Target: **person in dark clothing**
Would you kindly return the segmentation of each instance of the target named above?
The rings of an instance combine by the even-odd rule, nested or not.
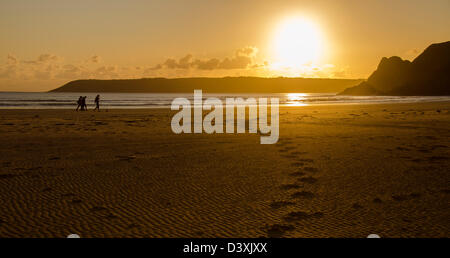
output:
[[[87,96],[84,96],[82,99],[82,109],[80,110],[84,111],[87,111],[87,107],[86,100]]]
[[[97,110],[99,111],[99,107],[100,95],[98,95],[96,96],[94,101],[96,106],[95,105],[94,111]]]
[[[82,101],[83,97],[81,96],[80,96],[77,102],[77,106],[76,111],[78,111],[81,107],[81,110],[83,110]]]

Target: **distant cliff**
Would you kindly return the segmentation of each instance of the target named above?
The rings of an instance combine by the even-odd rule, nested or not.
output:
[[[450,41],[442,43],[429,45],[429,47],[412,62],[400,58],[395,56],[388,58],[384,57],[379,64],[377,70],[365,81],[356,86],[347,89],[340,93],[342,95],[397,95],[402,96],[422,95],[426,96],[437,95],[450,95]]]
[[[147,93],[172,93],[193,92],[194,89],[201,89],[205,92],[210,93],[278,93],[301,92],[317,93],[330,92],[340,92],[346,88],[361,82],[363,80],[343,79],[323,79],[301,78],[281,78],[239,77],[227,77],[223,78],[179,78],[175,79],[157,78],[135,79],[111,80],[80,80],[72,81],[50,92],[98,92]]]

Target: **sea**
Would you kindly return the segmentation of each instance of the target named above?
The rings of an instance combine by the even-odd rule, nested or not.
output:
[[[333,93],[269,93],[259,94],[255,93],[243,94],[215,94],[203,93],[203,99],[212,97],[221,99],[223,102],[227,98],[278,98],[280,106],[309,106],[314,105],[357,104],[403,103],[437,102],[446,101],[450,101],[450,96],[344,96]],[[92,109],[94,106],[94,99],[97,93],[50,93],[0,92],[0,109],[76,109],[78,96],[87,96],[87,103]],[[176,98],[183,97],[193,101],[193,93],[101,93],[100,97],[101,108],[106,109],[131,109],[154,108],[170,108],[172,101]]]

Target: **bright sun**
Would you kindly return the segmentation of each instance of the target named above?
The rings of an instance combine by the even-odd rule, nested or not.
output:
[[[319,29],[315,25],[315,24],[305,19],[299,18],[292,18],[284,21],[278,28],[275,35],[273,45],[278,66],[297,68],[305,64],[317,62],[320,57],[322,50],[322,40]]]

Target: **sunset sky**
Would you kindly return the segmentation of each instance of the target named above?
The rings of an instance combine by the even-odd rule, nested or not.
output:
[[[349,78],[366,78],[376,67],[382,57],[396,55],[411,60],[430,44],[450,40],[450,0],[399,0],[391,1],[377,0],[281,1],[187,0],[119,1],[115,0],[77,1],[45,0],[1,0],[0,5],[0,91],[40,91],[53,89],[70,80],[92,78],[105,79],[116,78],[220,76],[287,76]]]

